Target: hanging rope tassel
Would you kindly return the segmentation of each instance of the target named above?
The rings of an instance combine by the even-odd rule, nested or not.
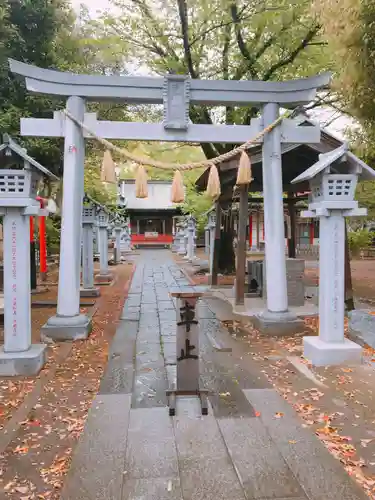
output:
[[[101,170],[101,181],[113,184],[117,183],[115,171],[115,165],[110,151],[106,150],[104,153]]]
[[[238,185],[243,185],[250,184],[253,179],[252,178],[251,163],[250,158],[246,152],[247,151],[243,151],[240,157],[236,183]]]
[[[180,171],[176,169],[174,176],[171,188],[171,201],[174,203],[180,203],[184,202],[185,196],[183,181],[183,179]]]
[[[143,165],[139,165],[137,169],[136,177],[135,182],[136,194],[136,198],[140,198],[143,199],[148,197],[147,175],[147,173],[144,166]]]
[[[221,187],[220,180],[217,168],[215,164],[211,164],[207,185],[206,194],[208,195],[215,200],[220,197],[221,191]]]

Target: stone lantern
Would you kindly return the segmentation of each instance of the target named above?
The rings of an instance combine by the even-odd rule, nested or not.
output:
[[[196,231],[194,218],[191,215],[188,219],[187,224],[187,253],[185,257],[190,263],[194,261],[196,257],[194,252],[195,246],[195,231]]]
[[[177,225],[176,244],[176,251],[178,255],[184,255],[185,252],[184,247],[184,230],[183,223],[181,220]]]
[[[187,227],[186,222],[187,221],[183,220],[180,225],[180,239],[179,244],[178,255],[185,256],[187,247],[186,243],[187,237]]]
[[[120,214],[116,214],[113,219],[113,227],[115,235],[114,263],[116,264],[120,264],[121,262],[121,236],[123,232],[124,226],[124,221]]]
[[[30,216],[48,216],[48,210],[41,209],[40,202],[36,200],[39,180],[45,175],[57,180],[59,179],[25,153],[27,152],[5,134],[4,141],[0,148],[0,212],[3,217],[3,248],[4,270],[4,345],[0,349],[0,376],[7,376],[30,375],[38,373],[44,364],[46,344],[31,344],[31,307],[30,298],[31,294],[30,273]]]
[[[318,162],[292,181],[295,184],[308,181],[311,192],[308,211],[302,212],[302,217],[318,217],[320,225],[319,288],[319,337],[304,337],[304,356],[317,366],[332,365],[348,362],[361,362],[362,351],[360,346],[344,337],[345,291],[345,217],[364,216],[368,212],[363,208],[358,208],[358,203],[354,199],[356,186],[359,179],[369,180],[375,178],[375,172],[347,149],[345,144],[330,152],[320,155]]]
[[[97,204],[86,194],[83,200],[82,217],[82,243],[83,241],[82,250],[82,287],[80,293],[81,297],[98,297],[100,294],[100,290],[94,286],[94,227],[96,224],[96,218]]]
[[[99,243],[100,263],[100,272],[96,277],[99,282],[103,283],[112,281],[112,276],[108,268],[108,235],[109,219],[109,215],[105,208],[101,206],[97,213],[97,222]]]
[[[123,231],[121,235],[121,252],[131,252],[131,239],[130,230],[129,226],[127,222],[123,222]]]

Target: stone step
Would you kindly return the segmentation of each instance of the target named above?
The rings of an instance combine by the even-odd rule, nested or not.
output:
[[[73,457],[72,463],[61,496],[61,500],[116,500],[121,498],[121,491],[124,469],[124,458],[126,449],[131,395],[118,394],[120,395],[99,395],[94,399],[82,434]]]
[[[298,497],[303,498],[304,492],[273,442],[259,418],[225,418],[218,420],[218,424],[227,446],[230,455],[245,492],[246,498],[255,499],[287,497]]]
[[[243,391],[256,411],[260,412],[261,419],[274,442],[310,500],[364,500],[368,498],[365,494],[346,473],[342,465],[332,457],[316,436],[309,430],[301,427],[302,423],[293,409],[274,389],[253,389]],[[276,413],[283,413],[282,418],[275,418]]]

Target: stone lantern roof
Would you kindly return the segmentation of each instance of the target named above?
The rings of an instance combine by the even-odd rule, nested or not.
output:
[[[357,173],[360,180],[372,180],[375,176],[375,171],[351,152],[350,152],[346,143],[343,144],[343,145],[329,152],[319,155],[319,161],[311,166],[304,172],[291,181],[292,185],[300,182],[309,181],[322,172],[331,167],[333,169],[338,173],[344,173],[343,169],[352,173]]]
[[[51,172],[30,156],[27,154],[26,150],[16,143],[8,134],[4,134],[3,139],[3,143],[0,147],[0,167],[6,167],[8,162],[6,158],[7,158],[7,152],[9,151],[13,153],[23,160],[28,163],[42,174],[56,180],[60,179]]]

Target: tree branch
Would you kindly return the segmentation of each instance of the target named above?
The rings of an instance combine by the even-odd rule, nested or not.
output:
[[[189,37],[189,32],[188,17],[186,0],[177,0],[180,20],[184,51],[184,55],[186,64],[191,77],[196,80],[199,76],[198,72],[194,68],[192,56],[190,48]]]
[[[247,69],[249,72],[252,78],[256,78],[256,73],[253,67],[254,63],[254,58],[249,51],[247,46],[244,40],[240,26],[240,19],[236,2],[234,1],[230,6],[230,11],[232,19],[234,24],[236,36],[237,44],[239,48],[241,54],[248,63]]]
[[[293,63],[298,56],[309,44],[320,30],[321,26],[317,24],[310,29],[303,40],[301,42],[292,52],[290,52],[288,56],[280,60],[269,68],[261,79],[265,81],[270,80],[276,71],[288,65]]]
[[[143,31],[146,33],[149,38],[151,44],[154,48],[154,52],[165,60],[166,57],[171,56],[178,63],[180,59],[177,54],[173,49],[167,41],[165,49],[156,43],[155,38],[150,31],[143,27]],[[153,27],[156,31],[160,39],[163,35],[158,29],[158,25],[146,0],[131,0],[133,4],[137,5],[143,13],[151,22]],[[162,38],[165,39],[165,37]]]

